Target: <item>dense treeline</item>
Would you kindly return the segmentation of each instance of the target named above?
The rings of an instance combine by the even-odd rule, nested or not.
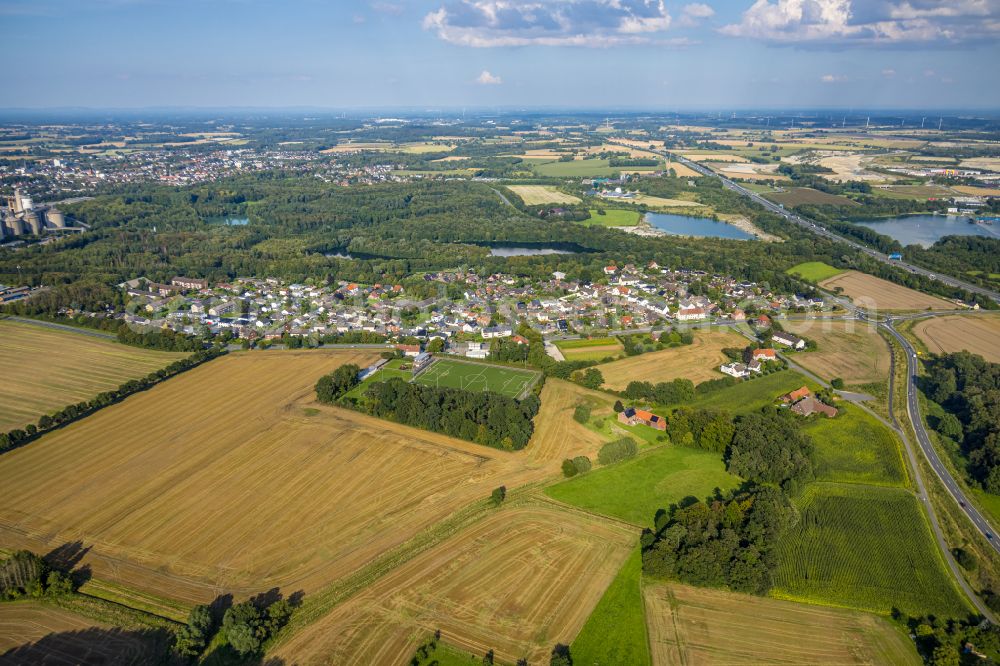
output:
[[[526,446],[533,432],[532,420],[540,407],[539,399],[534,394],[521,401],[491,392],[470,392],[457,389],[427,386],[405,382],[397,377],[384,382],[374,382],[367,388],[365,405],[372,415],[500,449],[517,450]]]
[[[647,381],[631,381],[621,395],[631,400],[641,400],[662,405],[671,405],[692,400],[695,396],[695,387],[691,379],[677,378],[668,382],[661,382],[654,384]]]
[[[801,432],[800,418],[790,411],[768,407],[759,412],[741,416],[736,420],[732,438],[726,454],[727,469],[732,473],[754,482],[778,484],[794,495],[798,485],[813,479],[812,444],[808,437]]]
[[[329,374],[325,375],[318,380],[315,389],[318,401],[329,404],[335,403],[342,396],[359,383],[360,366],[354,364],[346,364],[339,367]]]
[[[699,501],[679,507],[657,516],[654,530],[646,530],[641,537],[644,574],[655,577],[676,579],[695,585],[722,587],[753,594],[765,594],[772,586],[772,572],[777,564],[771,551],[782,535],[796,520],[796,511],[782,490],[769,486],[755,486],[750,489],[707,502]]]
[[[51,414],[42,415],[36,425],[31,424],[22,429],[18,428],[5,433],[0,433],[0,453],[25,444],[47,431],[67,424],[84,417],[98,410],[121,401],[134,393],[148,389],[158,383],[226,353],[224,349],[216,347],[200,349],[190,356],[172,363],[140,379],[129,380],[113,390],[100,393],[92,399],[69,405]]]
[[[925,362],[929,374],[920,381],[927,397],[943,409],[943,415],[929,417],[930,424],[945,441],[957,447],[967,462],[966,473],[968,480],[993,494],[1000,494],[1000,403],[1000,364],[988,362],[980,356],[964,352],[933,357]]]

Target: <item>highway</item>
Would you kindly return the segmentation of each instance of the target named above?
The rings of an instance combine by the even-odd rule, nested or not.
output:
[[[719,179],[725,188],[747,197],[768,210],[783,217],[787,220],[804,228],[819,236],[848,245],[857,250],[880,262],[893,265],[915,274],[923,275],[952,287],[964,289],[970,292],[984,296],[1000,303],[1000,293],[947,276],[939,274],[915,265],[899,260],[892,260],[886,255],[862,244],[839,235],[813,221],[791,212],[727,178],[695,162],[668,151],[652,151],[682,164],[705,176]]]
[[[994,550],[1000,554],[1000,547],[993,528],[968,498],[961,487],[952,476],[935,449],[926,430],[921,413],[916,385],[918,360],[916,351],[907,339],[895,329],[891,317],[880,325],[891,334],[900,344],[905,352],[907,360],[906,395],[907,414],[916,434],[917,442],[931,467],[949,493],[959,505],[962,511],[979,531],[985,536]]]

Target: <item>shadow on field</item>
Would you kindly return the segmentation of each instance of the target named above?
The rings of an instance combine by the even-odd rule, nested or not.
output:
[[[0,656],[0,665],[44,664],[48,666],[73,666],[77,664],[113,666],[127,666],[156,663],[170,664],[177,663],[169,656],[174,634],[164,629],[150,629],[134,631],[112,628],[105,629],[96,627],[76,631],[52,633],[37,640],[11,649]]]
[[[72,578],[75,590],[91,579],[92,571],[89,565],[78,566],[83,559],[90,550],[90,546],[84,546],[82,542],[78,540],[73,542],[68,542],[56,548],[42,557],[54,570],[66,573]]]

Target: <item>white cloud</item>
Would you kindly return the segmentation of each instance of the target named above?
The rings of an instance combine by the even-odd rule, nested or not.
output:
[[[710,6],[703,3],[698,2],[685,5],[682,9],[678,24],[683,27],[693,27],[699,24],[700,21],[710,18],[715,15],[715,10]]]
[[[472,47],[539,46],[579,46],[596,47],[657,42],[656,35],[665,31],[671,26],[672,19],[662,0],[452,0],[424,16],[423,28],[433,32],[441,39],[452,44]]]
[[[824,74],[820,80],[824,83],[841,83],[845,82],[849,79],[846,75],[834,74]]]
[[[724,34],[786,44],[807,43],[837,43],[849,41],[888,45],[899,43],[941,43],[954,44],[996,39],[1000,34],[1000,0],[757,0],[742,14],[740,22],[727,25],[719,30]]]
[[[893,78],[896,74],[896,70],[891,68],[883,69],[881,73],[883,77],[888,78]]]
[[[502,83],[502,79],[500,76],[494,75],[487,70],[483,70],[476,80],[476,82],[482,85],[498,85]]]

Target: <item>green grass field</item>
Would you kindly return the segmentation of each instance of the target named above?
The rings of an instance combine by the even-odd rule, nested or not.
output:
[[[411,363],[410,359],[391,359],[384,365],[373,375],[367,378],[344,395],[342,399],[361,401],[369,386],[374,382],[386,381],[395,377],[408,381],[412,378],[412,370],[401,370],[402,365]]]
[[[907,480],[899,447],[895,435],[878,420],[853,405],[840,404],[841,414],[835,419],[815,418],[804,427],[804,431],[811,437],[815,447],[816,459],[816,478],[820,480],[885,485],[904,486]]]
[[[803,262],[786,270],[787,274],[793,275],[810,282],[817,283],[837,275],[844,272],[842,269],[838,269],[822,262]]]
[[[625,462],[603,467],[547,488],[544,492],[554,499],[595,512],[614,517],[642,526],[652,526],[656,511],[691,496],[701,499],[713,495],[716,488],[726,490],[738,486],[741,480],[727,472],[719,454],[693,449],[666,445],[651,450]]]
[[[618,339],[613,337],[600,337],[598,338],[586,338],[567,340],[558,340],[553,343],[561,350],[577,349],[600,346],[615,345],[619,344]]]
[[[694,407],[717,410],[725,410],[735,414],[743,414],[759,410],[763,407],[772,404],[779,396],[806,385],[815,391],[815,386],[798,373],[790,370],[785,370],[748,381],[742,381],[733,386],[721,389],[695,398],[689,405]]]
[[[800,520],[780,542],[777,549],[778,566],[774,576],[773,596],[807,602],[855,608],[888,615],[894,607],[911,616],[933,614],[943,617],[965,617],[970,609],[946,568],[917,499],[908,490],[850,484],[812,483],[796,501],[801,513]]]
[[[643,666],[651,663],[646,627],[644,604],[641,588],[641,555],[638,547],[630,556],[593,611],[582,629],[571,645],[570,651],[575,664],[587,664]]]
[[[629,226],[634,226],[638,224],[640,217],[639,211],[624,209],[605,209],[605,215],[600,215],[596,209],[590,209],[590,219],[583,221],[582,224],[590,226],[590,225],[610,227]]]
[[[518,369],[480,363],[473,363],[452,359],[438,358],[426,370],[416,377],[415,382],[429,386],[456,388],[469,391],[490,391],[511,397],[517,397],[533,384],[539,376],[538,371]]]

